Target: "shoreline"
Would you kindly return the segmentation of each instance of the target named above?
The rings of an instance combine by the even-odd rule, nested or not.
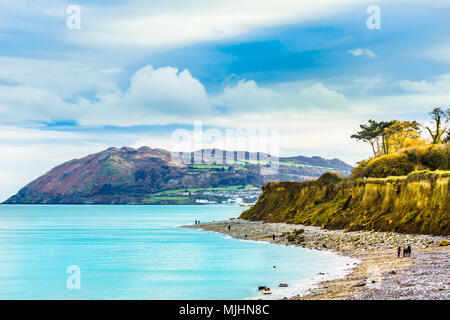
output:
[[[280,245],[291,245],[316,250],[321,250],[357,260],[355,264],[341,276],[337,276],[332,279],[317,279],[312,281],[312,285],[306,292],[297,292],[288,299],[314,300],[355,299],[371,300],[390,299],[437,299],[450,300],[450,246],[438,246],[442,240],[449,240],[448,237],[422,235],[402,234],[390,232],[359,231],[347,232],[340,230],[326,230],[319,227],[279,223],[264,223],[260,221],[250,221],[239,219],[231,219],[226,221],[202,223],[197,225],[189,225],[184,227],[225,234],[235,239],[267,242]],[[411,257],[397,257],[397,249],[399,245],[403,247],[408,245],[412,247]],[[275,241],[271,238],[275,233]]]

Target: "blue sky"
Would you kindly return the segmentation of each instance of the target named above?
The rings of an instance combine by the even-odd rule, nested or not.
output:
[[[370,147],[348,138],[366,119],[415,119],[424,122],[431,107],[448,105],[450,100],[450,3],[446,1],[345,1],[259,0],[199,1],[195,0],[151,1],[35,1],[31,2],[3,0],[0,4],[0,176],[5,183],[0,187],[0,200],[12,195],[22,186],[59,163],[113,146],[149,146],[170,149],[175,147],[170,135],[177,129],[191,130],[195,122],[201,122],[205,129],[279,129],[280,155],[316,155],[342,159],[351,164],[370,155]],[[367,7],[375,4],[381,9],[381,29],[367,29]],[[79,5],[81,22],[80,29],[68,29],[66,23],[70,15],[66,11],[69,5]]]

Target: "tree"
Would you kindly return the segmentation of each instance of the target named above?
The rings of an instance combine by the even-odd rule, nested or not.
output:
[[[402,121],[394,120],[388,127],[384,128],[383,132],[385,144],[385,154],[388,154],[392,152],[396,152],[404,148],[406,144],[414,140],[421,140],[420,129],[420,124],[415,121]]]
[[[448,126],[450,119],[450,108],[445,109],[447,110],[442,110],[441,108],[437,107],[432,110],[429,114],[434,122],[435,130],[429,129],[431,128],[427,126],[425,127],[431,135],[433,144],[437,144],[441,143],[445,132],[448,130]]]
[[[363,129],[355,134],[351,135],[351,139],[352,138],[366,142],[371,145],[374,156],[376,156],[385,153],[386,149],[385,144],[384,132],[385,128],[389,127],[394,121],[386,122],[382,121],[380,122],[374,121],[376,120],[368,119],[369,124],[361,124],[359,128]]]

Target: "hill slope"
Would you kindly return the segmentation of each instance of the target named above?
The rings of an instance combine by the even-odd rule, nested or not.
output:
[[[269,222],[277,222],[298,223],[319,226],[330,229],[393,231],[407,233],[420,233],[446,236],[450,234],[450,202],[449,191],[450,171],[425,171],[413,173],[407,176],[383,178],[353,179],[345,179],[329,173],[325,174],[318,180],[303,182],[277,182],[269,183],[263,186],[263,193],[257,202],[253,207],[242,213],[241,218],[251,220],[261,220]]]
[[[232,186],[250,186],[259,187],[266,182],[286,180],[301,181],[315,178],[330,170],[336,170],[348,175],[352,167],[337,159],[329,160],[318,157],[297,157],[281,158],[278,173],[270,175],[261,175],[261,166],[255,164],[255,159],[261,161],[267,155],[242,152],[240,156],[234,152],[235,163],[231,165],[216,165],[218,159],[224,156],[223,150],[200,150],[194,155],[200,159],[200,164],[184,164],[178,161],[173,161],[169,151],[144,147],[137,149],[127,147],[112,148],[61,164],[27,185],[15,195],[8,199],[5,203],[52,203],[80,204],[89,203],[104,204],[195,203],[194,197],[161,196],[155,197],[155,194],[170,190],[190,191],[190,189],[225,188]]]

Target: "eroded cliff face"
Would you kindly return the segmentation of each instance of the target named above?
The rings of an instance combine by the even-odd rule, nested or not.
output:
[[[241,218],[251,220],[261,220],[269,222],[275,222],[296,223],[319,226],[330,229],[390,231],[405,233],[417,233],[439,235],[450,235],[450,214],[449,187],[450,175],[449,171],[428,172],[413,173],[407,176],[400,177],[357,179],[344,179],[328,173],[324,175],[318,180],[305,182],[279,182],[269,183],[263,186],[263,193],[255,205],[241,214]]]

